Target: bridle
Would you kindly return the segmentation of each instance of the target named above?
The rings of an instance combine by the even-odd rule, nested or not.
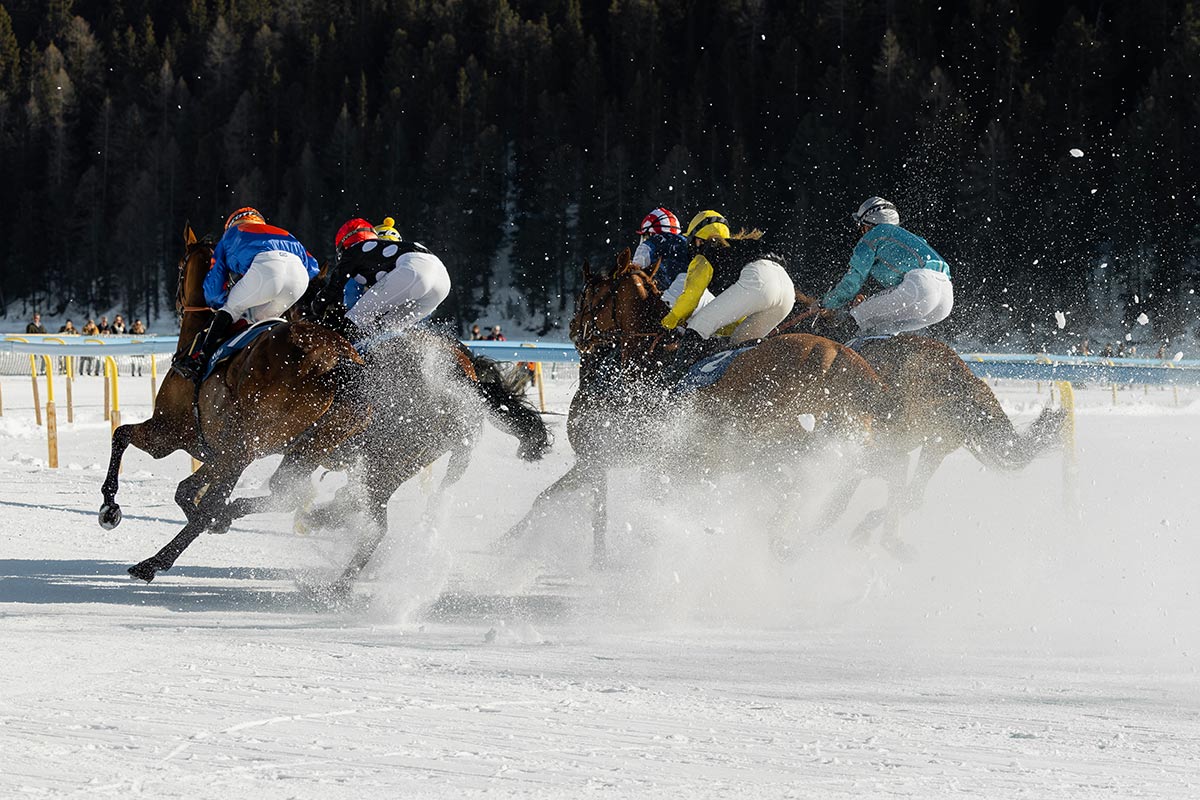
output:
[[[179,263],[178,277],[177,301],[176,306],[177,312],[182,314],[192,312],[212,312],[216,310],[206,305],[202,306],[185,305],[184,296],[186,289],[187,265],[199,248],[208,248],[211,254],[212,246],[207,240],[198,240],[187,245],[185,252]]]

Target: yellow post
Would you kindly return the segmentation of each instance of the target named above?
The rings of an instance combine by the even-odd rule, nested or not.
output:
[[[193,457],[191,460],[191,469],[193,473],[199,470],[204,463]]]
[[[1176,384],[1172,384],[1174,406],[1179,407],[1178,387]]]
[[[69,423],[73,423],[73,402],[72,371],[71,356],[65,356],[66,390],[68,407],[67,411]],[[44,337],[42,342],[52,342],[65,345],[67,343],[64,339],[56,337]],[[49,401],[53,401],[52,395]]]
[[[1077,519],[1080,510],[1078,492],[1078,464],[1075,437],[1075,406],[1072,384],[1067,381],[1058,381],[1057,385],[1059,390],[1061,406],[1065,414],[1062,430],[1063,454],[1063,479],[1064,503],[1069,513]]]
[[[110,388],[109,365],[109,360],[107,356],[101,357],[103,361],[104,393],[104,420],[111,420],[111,399]]]
[[[42,426],[42,418],[40,402],[40,396],[37,379],[36,370],[37,369],[35,356],[31,354],[30,359],[32,383],[34,407],[37,426]]]
[[[111,427],[114,432],[120,424],[118,373],[117,365],[114,357],[105,355],[106,375],[111,373]]]
[[[1111,385],[1112,399],[1112,403],[1115,407],[1117,404],[1117,386],[1115,383]]]
[[[47,378],[47,395],[46,414],[48,445],[48,467],[53,468],[58,468],[58,443],[56,419],[56,412],[54,398],[53,369],[53,359],[48,355],[43,355]]]
[[[537,385],[539,396],[539,400],[540,410],[544,413],[546,410],[543,377],[543,366],[541,362],[535,362],[534,367],[535,378]]]

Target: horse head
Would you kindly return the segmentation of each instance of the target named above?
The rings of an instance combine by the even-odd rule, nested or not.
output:
[[[211,239],[207,237],[199,239],[189,224],[184,229],[184,252],[179,262],[176,303],[176,311],[181,317],[180,348],[190,347],[195,336],[208,325],[213,311],[208,305],[204,293],[203,284],[210,268],[214,246]]]
[[[666,310],[661,294],[651,275],[632,262],[629,249],[625,249],[618,255],[616,264],[610,273],[594,273],[586,260],[583,267],[584,285],[577,299],[575,314],[569,326],[570,336],[582,353],[603,345],[623,347],[633,340],[650,336],[660,338],[663,333],[660,321]]]

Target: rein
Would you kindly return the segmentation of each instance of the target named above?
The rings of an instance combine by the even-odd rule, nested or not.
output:
[[[628,361],[627,346],[639,340],[649,339],[649,345],[645,348],[647,354],[652,353],[667,334],[661,330],[656,332],[625,332],[620,326],[617,315],[616,291],[622,282],[633,275],[635,271],[631,270],[603,281],[609,288],[609,297],[608,310],[613,324],[611,330],[597,330],[589,336],[589,330],[599,314],[591,307],[585,310],[585,318],[581,326],[580,337],[581,343],[576,346],[581,354],[591,354],[604,344],[619,349],[622,362]]]

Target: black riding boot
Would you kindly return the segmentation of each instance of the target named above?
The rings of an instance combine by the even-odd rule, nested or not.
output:
[[[221,343],[225,340],[227,331],[234,321],[232,315],[222,310],[217,312],[208,329],[200,346],[193,354],[176,365],[176,369],[186,377],[194,381],[200,381],[212,356]]]

